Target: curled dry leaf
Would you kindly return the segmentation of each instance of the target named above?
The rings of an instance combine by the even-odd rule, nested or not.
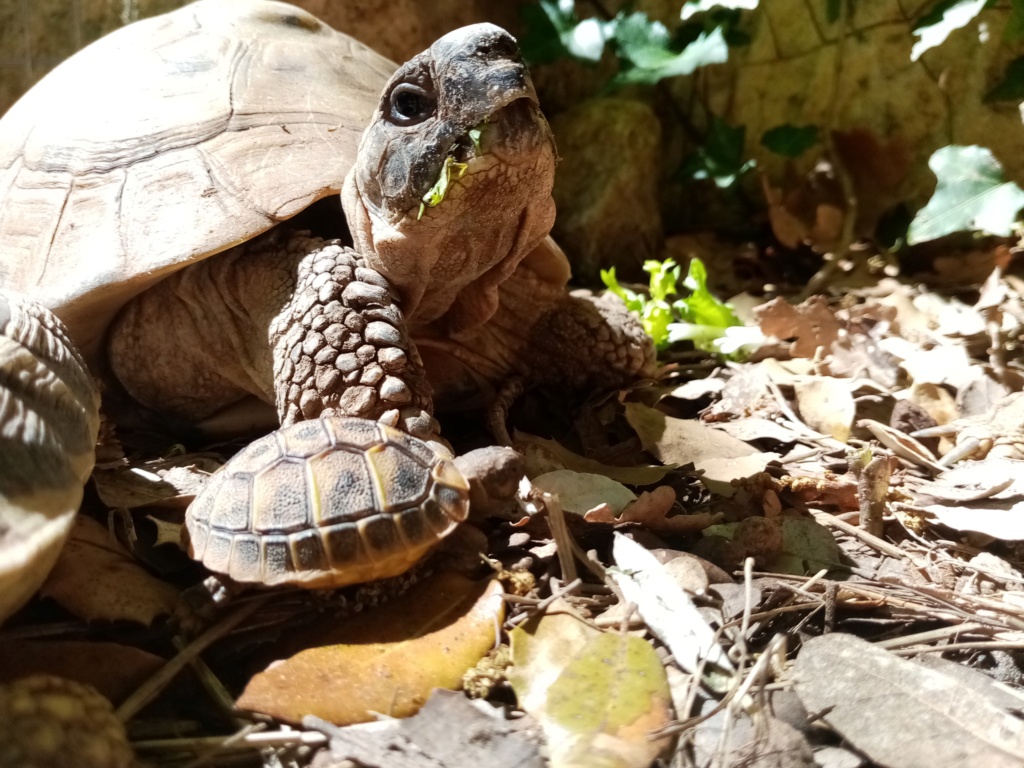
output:
[[[466,670],[474,666],[494,645],[504,614],[501,586],[496,580],[476,582],[448,571],[419,584],[400,597],[373,611],[344,619],[340,626],[317,630],[322,645],[304,650],[254,676],[236,703],[241,708],[263,713],[294,724],[309,714],[339,725],[371,721],[377,712],[396,717],[409,717],[421,708],[434,688],[458,688]],[[315,639],[307,634],[304,639],[310,642]]]
[[[670,517],[668,515],[676,501],[675,491],[670,486],[660,486],[650,491],[645,491],[622,510],[617,518],[611,508],[606,505],[592,509],[583,516],[587,522],[616,523],[635,523],[655,532],[671,534],[681,534],[698,532],[711,525],[718,519],[718,515],[711,513],[681,514]]]
[[[76,519],[71,535],[50,575],[40,591],[42,596],[52,598],[73,614],[89,621],[133,621],[148,626],[159,616],[171,613],[179,598],[178,590],[153,576],[141,567],[121,545],[111,537],[105,527],[93,519],[80,514]]]
[[[917,440],[885,424],[869,419],[863,419],[858,422],[858,426],[867,430],[884,446],[900,457],[936,472],[941,472],[943,468],[937,464],[934,457],[928,449]]]
[[[667,747],[667,739],[651,739],[649,734],[671,720],[671,697],[663,666],[649,643],[634,636],[599,632],[569,613],[550,612],[530,619],[512,631],[513,665],[508,676],[521,707],[540,721],[547,740],[551,765],[556,768],[602,765],[645,768]]]
[[[1020,479],[1024,470],[1024,461],[1012,459],[991,458],[980,461],[966,461],[945,472],[930,482],[920,481],[915,488],[914,506],[931,514],[941,524],[959,531],[971,531],[987,535],[1003,541],[1024,541],[1024,480]]]

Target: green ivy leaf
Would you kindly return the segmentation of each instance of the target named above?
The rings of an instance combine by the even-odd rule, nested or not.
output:
[[[611,27],[614,42],[623,67],[612,81],[613,86],[635,83],[653,84],[665,78],[690,74],[698,68],[710,64],[726,62],[728,55],[728,47],[720,27],[703,34],[680,50],[676,50],[666,27],[659,22],[650,20],[644,13],[638,12],[619,16]]]
[[[795,126],[787,124],[770,129],[763,134],[761,140],[762,146],[779,155],[790,158],[797,158],[819,141],[819,132],[817,126],[812,125],[802,126]]]
[[[931,240],[959,231],[981,231],[1004,236],[1012,234],[1019,212],[1024,205],[1024,191],[1014,183],[1005,181],[1002,168],[987,148],[976,146],[948,146],[935,151],[928,162],[938,180],[937,188],[926,206],[916,216],[909,227],[908,240],[910,244]]]
[[[680,170],[680,176],[696,179],[712,179],[719,188],[726,188],[732,186],[742,174],[754,166],[753,160],[744,160],[745,126],[732,126],[717,116],[712,115],[706,142],[687,158]]]

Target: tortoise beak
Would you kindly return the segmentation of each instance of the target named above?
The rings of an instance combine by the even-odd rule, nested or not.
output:
[[[440,118],[452,125],[459,125],[465,131],[484,122],[493,115],[522,100],[538,108],[537,95],[527,68],[522,59],[517,42],[508,32],[492,24],[476,24],[456,30],[439,39],[431,48],[431,56],[434,63],[434,82],[440,86],[439,103],[441,111]]]

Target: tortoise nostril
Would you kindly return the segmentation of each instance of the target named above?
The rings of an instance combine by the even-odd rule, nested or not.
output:
[[[518,62],[522,59],[519,48],[515,40],[510,35],[501,35],[488,38],[480,43],[477,48],[477,53],[480,57],[493,60],[503,58]]]

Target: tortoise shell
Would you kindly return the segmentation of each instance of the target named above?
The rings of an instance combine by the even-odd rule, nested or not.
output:
[[[396,65],[352,38],[334,30],[298,7],[269,0],[202,0],[170,13],[137,22],[106,36],[67,59],[25,94],[0,120],[0,285],[30,295],[59,315],[88,359],[118,309],[139,293],[172,272],[252,238],[326,196],[336,195],[356,157],[359,140]]]
[[[216,473],[186,512],[186,527],[190,554],[210,569],[240,582],[271,585],[290,584],[308,588],[336,587],[399,575],[424,556],[425,552],[468,516],[470,486],[451,460],[434,452],[428,445],[392,428],[373,421],[354,418],[325,418],[296,423],[249,444]]]

